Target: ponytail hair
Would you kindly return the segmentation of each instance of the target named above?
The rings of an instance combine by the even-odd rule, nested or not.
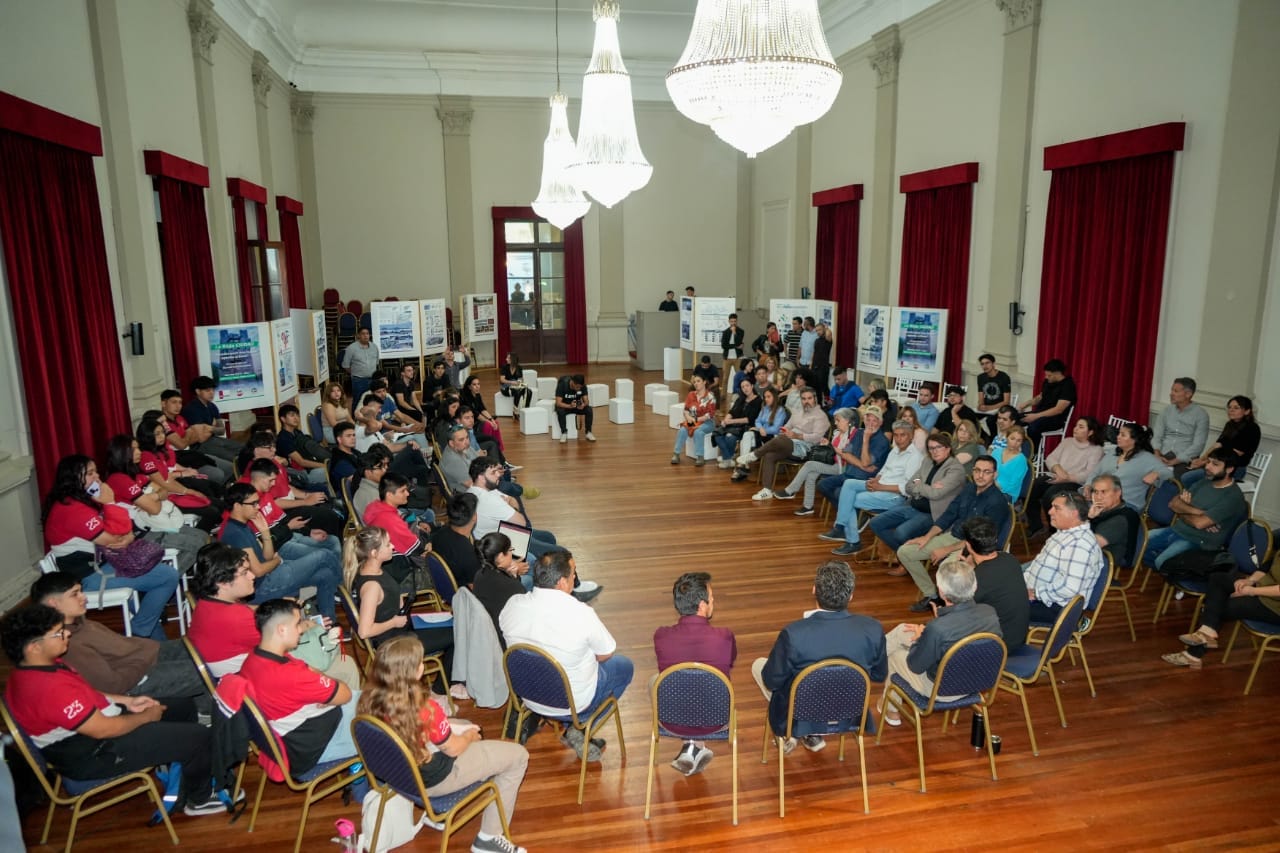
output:
[[[354,592],[352,584],[360,568],[376,550],[383,546],[388,540],[388,532],[380,527],[373,526],[364,528],[346,539],[343,554],[343,578],[345,586]]]

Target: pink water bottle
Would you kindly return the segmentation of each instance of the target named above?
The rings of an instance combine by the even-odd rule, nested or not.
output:
[[[335,821],[335,828],[344,853],[357,853],[356,830],[354,823],[350,820],[341,818]]]

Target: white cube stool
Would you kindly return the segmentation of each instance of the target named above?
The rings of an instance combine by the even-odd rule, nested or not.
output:
[[[629,398],[612,398],[609,402],[609,421],[616,424],[630,424],[634,423],[634,404],[633,400]]]
[[[652,410],[654,414],[661,415],[667,415],[671,406],[679,401],[679,396],[675,392],[665,389],[663,390],[654,392],[652,396]]]
[[[579,416],[571,414],[566,417],[566,434],[569,440],[576,440],[578,436],[577,422]],[[552,439],[558,441],[561,436],[561,432],[558,419],[553,414],[550,421],[550,430]]]
[[[499,391],[494,393],[493,398],[493,413],[495,417],[513,416],[514,411],[513,398],[504,395]]]
[[[554,400],[557,380],[553,378],[539,377],[536,381],[537,398],[539,401],[546,400]]]
[[[539,377],[536,370],[526,368],[522,370],[523,380],[526,386],[536,386]]]
[[[589,405],[593,408],[596,407],[607,406],[609,399],[609,390],[607,384],[601,383],[592,383],[587,385]]]
[[[664,380],[669,381],[675,381],[683,378],[682,361],[682,352],[681,348],[664,347]]]
[[[547,433],[549,429],[550,414],[547,409],[540,406],[534,406],[521,409],[520,426],[521,433],[526,435]]]
[[[645,405],[653,405],[653,394],[657,392],[669,390],[666,384],[662,383],[647,383],[644,387],[644,401]]]
[[[707,435],[703,437],[702,457],[708,462],[713,462],[719,459],[719,452],[718,448],[715,444],[711,435]],[[684,452],[687,457],[692,458],[697,458],[697,449],[694,436],[685,442],[685,448]]]
[[[631,400],[634,398],[634,384],[633,380],[624,378],[615,379],[615,397]]]
[[[668,411],[669,426],[674,429],[681,428],[684,423],[684,417],[685,411],[683,403],[674,403],[669,406]]]

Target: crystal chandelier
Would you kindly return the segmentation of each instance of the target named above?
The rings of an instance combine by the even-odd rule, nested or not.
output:
[[[591,204],[571,182],[566,168],[576,159],[576,147],[569,127],[567,113],[567,99],[560,88],[559,61],[558,1],[556,7],[556,90],[550,99],[551,111],[549,131],[543,145],[543,167],[539,194],[532,204],[534,212],[562,230],[586,214]]]
[[[710,126],[721,139],[752,157],[784,139],[796,126],[813,122],[827,112],[834,101],[843,78],[824,37],[817,0],[699,0],[689,40],[678,63],[666,76],[667,89],[677,109],[693,121]]]
[[[595,0],[593,11],[596,29],[591,60],[583,79],[582,107],[578,132],[576,161],[569,168],[569,176],[576,186],[607,207],[612,207],[632,192],[646,185],[652,175],[652,168],[641,151],[636,129],[630,79],[621,55],[617,27],[620,9],[617,0]]]

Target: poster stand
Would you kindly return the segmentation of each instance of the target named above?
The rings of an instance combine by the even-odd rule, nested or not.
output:
[[[462,322],[462,344],[474,352],[474,344],[478,342],[493,342],[494,355],[493,364],[497,365],[497,296],[493,293],[465,294],[460,297],[460,314]],[[473,367],[479,367],[482,361],[476,353]]]
[[[893,309],[888,344],[887,373],[897,378],[909,378],[941,383],[943,374],[946,345],[948,312],[944,309],[902,306]]]

